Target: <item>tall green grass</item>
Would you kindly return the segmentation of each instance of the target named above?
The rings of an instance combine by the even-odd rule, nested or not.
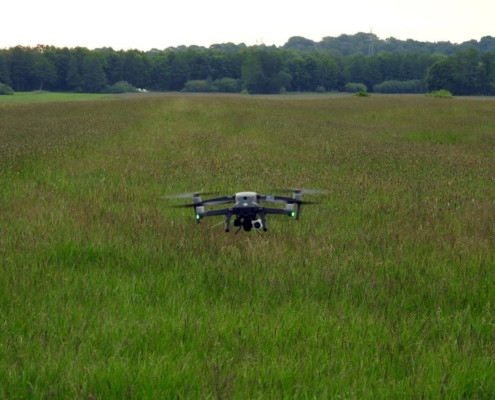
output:
[[[69,93],[47,92],[45,91],[41,92],[38,91],[34,92],[17,92],[12,96],[0,96],[0,104],[8,104],[31,103],[61,102],[74,101],[79,101],[100,100],[110,98],[112,97],[107,94],[91,94],[87,93],[83,94],[77,93]]]
[[[0,396],[4,398],[149,398],[164,397],[267,398],[290,397],[316,398],[446,397],[489,398],[495,396],[494,184],[494,102],[449,100],[414,97],[329,98],[305,101],[216,96],[171,96],[102,102],[33,104],[0,108],[0,232]],[[230,194],[247,189],[269,194],[274,187],[302,187],[326,189],[328,194],[311,197],[321,204],[304,207],[299,223],[285,217],[270,217],[268,233],[224,233],[220,218],[205,219],[197,225],[190,210],[172,208],[165,195],[202,189]]]

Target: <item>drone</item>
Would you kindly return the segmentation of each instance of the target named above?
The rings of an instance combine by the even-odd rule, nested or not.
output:
[[[229,232],[232,218],[234,227],[240,228],[236,233],[243,228],[247,233],[253,229],[267,231],[267,215],[285,215],[295,219],[299,220],[302,204],[314,204],[316,203],[302,200],[302,194],[315,194],[324,193],[324,191],[303,189],[292,189],[293,194],[292,197],[273,195],[261,195],[255,192],[247,191],[239,192],[232,196],[226,196],[213,198],[206,200],[201,200],[201,195],[208,195],[212,193],[189,193],[172,196],[168,198],[185,198],[192,197],[193,203],[180,205],[174,207],[194,208],[196,222],[199,224],[204,217],[217,216],[225,216],[225,232]],[[280,203],[285,204],[285,208],[266,207],[259,205],[262,203]],[[234,204],[228,208],[209,210],[205,210],[205,207],[228,204],[230,203]]]

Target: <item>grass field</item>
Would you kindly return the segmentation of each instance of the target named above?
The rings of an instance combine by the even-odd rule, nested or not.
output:
[[[495,398],[495,237],[494,233],[495,101],[448,100],[409,96],[338,97],[281,100],[236,96],[165,96],[85,102],[55,102],[0,106],[0,398],[360,398]],[[298,222],[286,217],[270,217],[268,233],[224,233],[220,218],[205,219],[198,225],[191,210],[169,207],[180,202],[166,199],[165,195],[204,189],[229,194],[246,189],[269,194],[274,187],[324,188],[329,194],[310,197],[321,204],[304,207]]]
[[[12,103],[16,104],[19,103],[26,103],[39,102],[43,103],[50,102],[85,101],[92,100],[99,100],[111,98],[113,95],[103,94],[90,94],[68,93],[42,92],[16,92],[15,95],[10,96],[0,96],[0,105]]]

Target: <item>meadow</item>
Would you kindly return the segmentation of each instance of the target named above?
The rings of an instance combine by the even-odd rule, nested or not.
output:
[[[41,91],[36,91],[32,92],[18,92],[11,96],[0,96],[0,104],[12,104],[40,102],[44,103],[47,102],[56,102],[79,101],[110,99],[112,96],[105,94],[91,94],[87,93],[83,94],[77,93],[61,93]]]
[[[495,234],[495,100],[436,99],[416,96],[328,97],[306,99],[239,96],[152,96],[90,101],[0,103],[0,398],[104,398],[495,398]],[[305,197],[320,203],[302,208],[300,222],[287,217],[270,217],[268,233],[223,232],[222,218],[207,218],[197,225],[192,210],[171,207],[182,202],[165,197],[170,194],[195,191],[219,191],[223,196],[248,189],[269,195],[279,188],[320,188],[328,194]]]

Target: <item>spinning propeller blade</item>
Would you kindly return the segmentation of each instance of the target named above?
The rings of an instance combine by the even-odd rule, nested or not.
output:
[[[234,197],[232,196],[226,196],[218,198],[205,200],[201,202],[201,205],[206,206],[220,205],[229,203],[234,201]]]
[[[302,204],[308,205],[315,204],[322,204],[319,202],[310,201],[298,200],[292,200],[294,201],[289,201],[286,203],[291,204],[291,203]]]
[[[206,196],[218,194],[218,192],[193,192],[189,193],[185,193],[170,195],[165,196],[166,198],[173,199],[182,199],[191,198],[195,196]]]
[[[190,207],[209,206],[220,205],[230,203],[234,200],[232,196],[225,196],[223,197],[217,198],[201,201],[194,203],[185,204],[181,205],[173,206],[174,207],[185,208]]]
[[[280,188],[276,188],[275,191],[278,191],[284,193],[288,193],[307,194],[325,194],[329,192],[325,190],[315,189],[294,189]]]

